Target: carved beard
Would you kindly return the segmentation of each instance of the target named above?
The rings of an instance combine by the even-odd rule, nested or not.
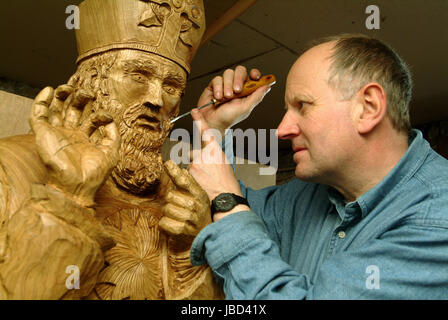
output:
[[[148,108],[140,104],[129,107],[126,107],[106,96],[97,99],[96,104],[112,115],[118,128],[121,138],[121,145],[119,151],[119,160],[117,165],[112,172],[112,177],[118,186],[134,194],[142,195],[154,192],[159,183],[161,175],[163,171],[163,162],[161,152],[162,147],[172,127],[169,120],[164,121],[160,130],[160,123],[154,121],[154,128],[139,123],[142,116],[147,116],[151,113]]]

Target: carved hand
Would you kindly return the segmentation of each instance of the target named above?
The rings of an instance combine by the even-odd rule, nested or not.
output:
[[[49,185],[72,196],[81,206],[92,206],[96,191],[108,176],[118,160],[118,151],[120,143],[120,137],[116,126],[111,116],[102,111],[90,114],[85,120],[81,121],[82,113],[86,105],[94,99],[83,90],[74,91],[72,87],[67,85],[63,85],[54,90],[48,86],[37,95],[33,105],[30,123],[36,137],[36,143],[39,154],[49,171]],[[104,127],[104,138],[95,143],[92,138],[92,134],[100,127]]]
[[[187,170],[181,168],[169,159],[165,164],[166,171],[174,183],[175,189],[168,191],[165,197],[166,203],[163,209],[164,217],[160,220],[159,225],[164,231],[185,243],[191,244],[195,236],[199,233],[202,228],[211,223],[210,202],[208,197],[204,190],[197,184],[193,177],[189,174]],[[187,237],[190,241],[185,241]]]

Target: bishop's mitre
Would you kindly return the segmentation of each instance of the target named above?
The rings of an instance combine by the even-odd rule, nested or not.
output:
[[[191,62],[198,48],[205,29],[205,16],[203,0],[85,0],[80,5],[80,28],[76,30],[76,36],[79,56],[77,61],[78,63],[91,56],[114,49],[134,49],[156,54],[176,62],[189,73]]]

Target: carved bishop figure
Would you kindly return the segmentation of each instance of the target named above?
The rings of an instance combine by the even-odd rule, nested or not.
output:
[[[210,220],[208,197],[187,172],[171,162],[162,163],[161,148],[172,127],[170,120],[178,114],[192,58],[197,49],[205,28],[203,0],[85,0],[80,6],[80,28],[76,33],[79,54],[77,71],[66,84],[54,89],[45,87],[35,99],[30,121],[33,134],[0,139],[0,299],[215,299],[223,296],[208,267],[192,267],[189,258],[189,250],[194,237]],[[67,286],[68,268],[79,270],[78,286]]]

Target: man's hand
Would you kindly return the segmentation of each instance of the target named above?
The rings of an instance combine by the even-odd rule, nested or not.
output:
[[[266,85],[258,89],[249,96],[241,99],[234,99],[217,107],[211,106],[201,109],[200,111],[206,123],[209,128],[216,129],[220,131],[222,138],[224,136],[225,130],[242,121],[248,117],[252,111],[262,100],[269,91],[270,87]],[[248,80],[256,80],[260,79],[261,75],[260,71],[256,69],[252,69],[249,76],[244,66],[238,66],[235,70],[227,69],[222,76],[215,77],[204,91],[198,101],[198,107],[207,103],[214,99],[220,100],[225,99],[232,99],[234,95],[242,91],[244,83]]]
[[[120,144],[120,136],[112,117],[104,112],[93,113],[81,122],[81,114],[88,103],[94,98],[82,90],[74,91],[73,87],[66,85],[61,85],[56,91],[49,87],[42,90],[37,96],[34,102],[30,119],[30,123],[35,135],[36,143],[39,154],[49,171],[49,185],[70,195],[82,206],[90,206],[94,204],[94,197],[97,190],[108,176],[118,160],[118,152]],[[96,144],[91,137],[93,133],[101,127],[104,129],[104,138]]]
[[[204,191],[196,182],[187,170],[181,168],[169,159],[165,164],[166,171],[171,179],[175,187],[173,190],[168,191],[165,197],[166,204],[162,210],[164,215],[159,222],[159,227],[169,234],[175,239],[179,239],[180,248],[186,244],[191,245],[194,238],[205,226],[211,223],[210,202],[208,196]]]
[[[189,168],[190,173],[207,194],[210,202],[221,193],[231,193],[242,196],[241,189],[239,184],[234,174],[232,166],[229,163],[221,147],[217,142],[208,127],[201,113],[196,108],[192,112],[192,116],[195,121],[195,124],[199,124],[203,145],[202,150],[197,150],[193,151],[193,161]],[[232,213],[250,209],[244,205],[238,205],[231,211],[223,213],[218,213],[214,215],[214,222]]]

